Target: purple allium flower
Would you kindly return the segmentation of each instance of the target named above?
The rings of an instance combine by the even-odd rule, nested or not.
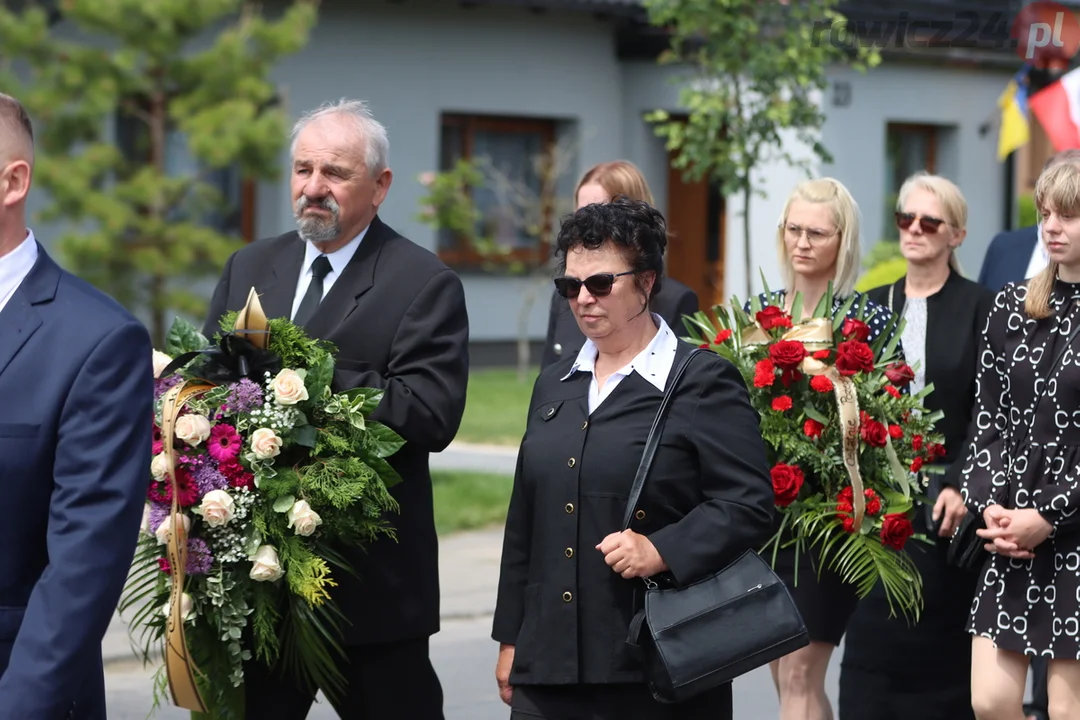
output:
[[[228,407],[229,411],[236,414],[247,413],[262,406],[264,399],[262,388],[254,382],[247,378],[243,378],[238,382],[233,384],[224,404]]]
[[[187,574],[194,575],[206,574],[212,566],[213,558],[207,543],[202,538],[189,538],[187,550],[188,551],[186,569]]]
[[[155,401],[161,398],[169,389],[183,381],[180,375],[174,374],[164,378],[155,379],[154,383],[155,385],[154,395]]]
[[[163,503],[154,502],[150,502],[150,507],[148,524],[150,533],[154,534],[159,526],[168,518],[171,506]]]
[[[207,455],[200,454],[191,458],[190,472],[198,489],[200,498],[212,490],[228,488],[228,480],[218,469],[215,462]]]

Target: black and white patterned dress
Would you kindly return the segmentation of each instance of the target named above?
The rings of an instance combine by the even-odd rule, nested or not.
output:
[[[980,349],[974,418],[975,434],[963,472],[963,492],[969,507],[981,513],[991,502],[1010,508],[1036,508],[1055,528],[1050,538],[1034,549],[1034,559],[1018,560],[991,553],[983,570],[972,606],[968,632],[993,639],[998,648],[1047,658],[1080,659],[1080,481],[1080,363],[1079,340],[1065,354],[1055,376],[1047,377],[1059,350],[1080,318],[1080,285],[1058,282],[1052,294],[1051,317],[1036,321],[1024,313],[1027,284],[1007,284],[995,299]],[[1027,423],[1032,428],[1026,440],[1016,446],[1017,433]],[[1032,413],[1041,394],[1037,414]]]
[[[889,309],[866,298],[865,315],[870,316],[865,322],[870,329],[869,342],[874,342],[892,318],[892,314]],[[758,295],[762,307],[771,304],[784,309],[786,300],[786,290],[782,289],[772,292],[771,299],[765,292]],[[857,319],[858,312],[865,296],[857,291],[852,291],[854,299],[846,315],[847,318]],[[834,318],[848,298],[834,295],[831,313]],[[750,313],[750,304],[748,300],[744,305],[744,311]]]

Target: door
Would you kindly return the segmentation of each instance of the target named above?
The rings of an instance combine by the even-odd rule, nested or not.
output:
[[[689,182],[683,179],[683,171],[672,166],[673,154],[669,152],[666,217],[670,234],[667,256],[668,275],[685,284],[697,293],[700,307],[716,320],[711,308],[726,302],[724,289],[725,207],[724,201],[716,186],[707,180]]]

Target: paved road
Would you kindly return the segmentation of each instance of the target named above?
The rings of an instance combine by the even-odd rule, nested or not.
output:
[[[507,720],[508,710],[497,698],[493,674],[496,645],[489,639],[490,617],[469,619],[443,621],[443,630],[432,639],[433,662],[444,686],[446,720]],[[137,663],[112,664],[106,676],[109,720],[144,720],[151,705],[151,671],[144,671]],[[777,716],[778,708],[772,683],[767,668],[762,668],[737,680],[734,686],[734,716],[736,720],[768,720]],[[167,706],[154,715],[155,720],[188,720],[189,713]],[[337,716],[329,706],[324,703],[314,706],[308,720],[334,720]],[[835,699],[839,672],[837,654],[834,659],[827,678],[830,696]]]

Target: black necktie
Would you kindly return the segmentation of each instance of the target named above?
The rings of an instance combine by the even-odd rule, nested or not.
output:
[[[312,276],[309,285],[292,322],[301,327],[305,327],[314,314],[322,300],[324,286],[323,281],[325,277],[331,270],[330,262],[325,255],[320,255],[313,262],[311,268]]]

